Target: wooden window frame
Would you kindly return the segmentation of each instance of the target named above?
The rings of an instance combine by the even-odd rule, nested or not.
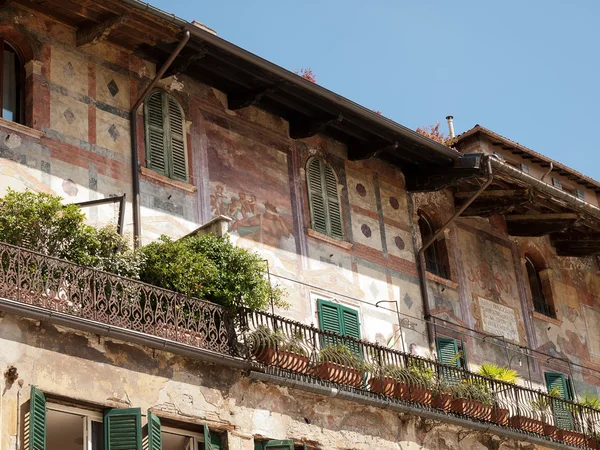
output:
[[[543,270],[539,270],[534,258],[527,254],[524,255],[525,274],[529,291],[531,305],[534,312],[550,319],[557,319],[557,311],[550,288],[550,280],[544,280],[542,274]],[[536,290],[539,293],[534,292],[529,267],[534,271],[535,276],[538,286]]]
[[[3,114],[3,108],[4,66],[4,50],[7,45],[15,54],[17,59],[19,70],[17,84],[18,93],[17,108],[17,116],[16,120],[12,120],[13,123],[24,124],[25,114],[24,115],[25,103],[25,90],[26,78],[23,54],[17,47],[4,37],[0,36],[0,118],[4,119]]]
[[[424,254],[426,271],[441,278],[448,280],[452,279],[449,261],[448,249],[444,238],[441,236],[427,248]],[[418,214],[418,219],[417,224],[422,241],[421,245],[436,233],[436,228],[430,218],[424,212],[420,211]],[[421,226],[421,222],[424,222],[428,229],[428,233],[424,233],[423,227]]]

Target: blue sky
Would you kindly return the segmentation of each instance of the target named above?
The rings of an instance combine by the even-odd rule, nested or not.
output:
[[[303,0],[224,0],[218,1],[150,0],[152,4],[187,20],[197,20],[216,30],[219,36],[290,70],[311,68],[321,85],[411,128],[440,121],[445,127],[445,115],[454,114],[456,132],[466,131],[477,123],[600,180],[600,52],[598,48],[600,41],[600,0],[505,0],[499,1],[463,0]]]

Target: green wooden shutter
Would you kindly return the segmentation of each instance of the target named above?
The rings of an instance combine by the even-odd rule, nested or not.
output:
[[[319,326],[321,330],[328,331],[340,334],[343,334],[343,326],[340,305],[320,299],[318,300],[319,322]],[[334,344],[339,341],[335,338],[330,336],[324,336],[322,344],[324,346]]]
[[[341,210],[339,200],[338,185],[336,176],[331,166],[327,165],[324,168],[324,174],[327,202],[327,214],[329,221],[329,227],[328,234],[333,237],[339,239],[343,239],[344,237]]]
[[[558,399],[552,399],[552,410],[555,420],[556,426],[561,429],[570,430],[574,429],[573,417],[571,412],[568,407],[568,404]],[[546,372],[545,377],[548,391],[556,390],[559,394],[560,398],[564,399],[568,399],[569,395],[566,378],[563,374]]]
[[[458,343],[455,339],[443,338],[436,338],[436,343],[438,355],[438,359],[441,363],[455,366],[460,368],[460,359],[455,357],[459,351]]]
[[[307,181],[309,197],[309,203],[311,219],[311,228],[323,234],[327,234],[328,226],[326,200],[324,193],[324,189],[322,177],[322,168],[323,164],[321,160],[314,158],[308,163],[307,174]]]
[[[105,450],[142,450],[141,412],[140,408],[131,408],[127,409],[113,409],[105,411],[103,420],[104,424],[104,434]]]
[[[157,90],[151,93],[147,98],[145,102],[146,147],[146,152],[147,166],[154,171],[166,175],[168,174],[167,170],[165,132],[165,126],[164,116],[165,110],[163,100],[163,91]]]
[[[341,306],[342,328],[342,333],[343,335],[352,337],[357,339],[361,339],[359,316],[357,310]],[[349,348],[356,356],[360,356],[361,352],[360,344],[356,343],[348,343]]]
[[[207,424],[205,422],[204,427],[204,442],[205,450],[220,450],[221,445],[220,436],[216,435],[211,436],[210,430]]]
[[[361,338],[359,316],[358,311],[354,309],[341,306],[342,324],[342,334],[359,339]]]
[[[30,400],[29,434],[28,438],[29,440],[28,450],[46,450],[46,402],[45,395],[32,385],[31,389]]]
[[[169,168],[170,170],[169,177],[183,181],[187,181],[188,177],[187,170],[187,160],[185,140],[185,125],[183,113],[179,104],[172,96],[167,94],[168,102],[168,123],[170,144],[168,148],[170,149],[169,160],[170,163]]]
[[[156,415],[149,411],[147,412],[148,430],[148,450],[162,450],[162,443],[161,424],[160,420]]]
[[[263,444],[263,449],[268,450],[268,449],[275,450],[294,450],[294,442],[291,440],[269,440]]]

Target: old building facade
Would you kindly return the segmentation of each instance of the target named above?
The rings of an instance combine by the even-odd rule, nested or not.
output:
[[[226,230],[238,245],[259,251],[268,263],[272,279],[287,289],[290,309],[271,313],[245,312],[234,328],[226,326],[229,314],[215,305],[194,303],[134,282],[128,282],[0,245],[0,364],[6,372],[0,410],[0,448],[60,449],[141,448],[142,443],[167,450],[199,448],[282,448],[355,449],[534,448],[594,445],[600,412],[576,405],[584,393],[597,395],[600,354],[600,277],[598,263],[600,216],[597,182],[479,126],[457,137],[451,150],[224,41],[199,23],[188,23],[134,0],[109,0],[101,4],[75,0],[0,2],[0,43],[2,47],[2,117],[0,121],[0,193],[10,189],[53,193],[84,207],[90,224],[119,223],[123,232],[145,244],[164,234],[177,238],[207,230]],[[474,372],[485,361],[516,369],[522,377],[517,386],[490,383],[491,404],[461,411],[431,402],[449,386],[477,384]],[[262,352],[260,329],[281,332],[287,349],[301,347],[294,363]],[[324,372],[322,348],[342,342],[350,352],[336,367],[353,366],[354,378]],[[377,388],[389,375],[383,367],[407,368],[407,394]],[[56,284],[41,275],[49,267],[83,281]],[[126,315],[118,291],[124,282],[136,295]],[[193,324],[177,316],[176,304],[202,311]],[[437,385],[427,385],[408,368],[428,366]],[[111,287],[109,294],[94,290],[95,276]],[[45,261],[24,272],[25,260]],[[153,306],[140,300],[153,294],[158,299]],[[547,391],[558,387],[559,396],[547,397]],[[416,396],[412,385],[430,393]]]

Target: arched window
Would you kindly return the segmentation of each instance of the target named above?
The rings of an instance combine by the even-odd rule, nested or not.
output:
[[[531,257],[526,255],[525,258],[525,263],[527,274],[534,310],[535,311],[546,316],[554,318],[555,314],[554,308],[546,298],[544,294],[542,281],[538,270],[534,262]]]
[[[146,152],[147,167],[170,178],[182,181],[188,181],[185,123],[184,113],[179,103],[173,96],[162,90],[156,89],[150,93],[145,102]]]
[[[337,239],[344,239],[344,230],[341,211],[337,177],[332,167],[319,158],[311,158],[308,163],[307,168],[307,179],[311,224],[312,229]]]
[[[23,119],[23,78],[24,72],[22,59],[18,51],[0,36],[0,99],[2,104],[1,117],[4,119],[15,122],[22,123]]]
[[[447,256],[447,251],[443,241],[438,240],[432,243],[426,250],[424,254],[426,267],[427,271],[435,275],[448,279],[450,278],[450,274]],[[421,235],[422,245],[428,242],[435,233],[436,231],[430,220],[429,220],[425,214],[419,212],[419,218],[418,222],[419,230]]]

